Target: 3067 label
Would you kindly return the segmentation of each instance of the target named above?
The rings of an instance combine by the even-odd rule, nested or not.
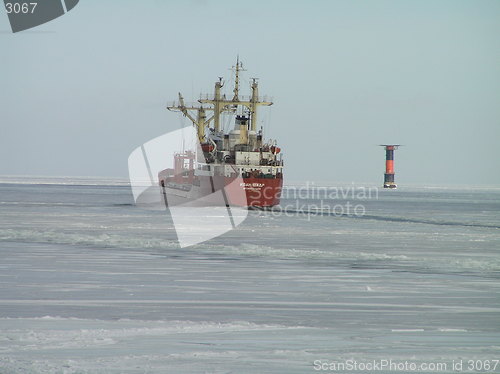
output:
[[[15,14],[29,14],[27,13],[33,14],[35,10],[38,3],[34,2],[29,2],[31,3],[5,3],[5,7],[8,14],[14,13]]]

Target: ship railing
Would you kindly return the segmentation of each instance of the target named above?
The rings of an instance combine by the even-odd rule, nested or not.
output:
[[[273,97],[265,95],[263,96],[259,96],[257,97],[257,101],[262,102],[273,102]],[[201,94],[199,100],[207,100],[214,101],[216,97],[212,94]],[[244,101],[248,102],[252,100],[252,96],[248,95],[239,95],[239,101]],[[227,101],[232,101],[232,96],[226,95],[221,95],[221,99]]]
[[[175,108],[180,108],[181,106],[181,105],[179,101],[170,101],[166,103],[166,107]],[[187,108],[192,108],[199,107],[201,103],[197,102],[185,102],[184,105]]]

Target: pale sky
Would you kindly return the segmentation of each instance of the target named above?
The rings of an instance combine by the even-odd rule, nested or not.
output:
[[[6,13],[0,10],[0,174],[72,176],[127,176],[127,157],[134,148],[155,137],[179,128],[182,123],[180,116],[165,109],[165,102],[175,100],[180,90],[188,101],[197,99],[200,93],[211,93],[218,76],[228,77],[238,53],[247,71],[242,82],[245,87],[251,77],[260,77],[260,93],[272,96],[275,103],[271,110],[263,109],[260,116],[268,126],[266,135],[278,140],[285,157],[285,180],[383,183],[384,151],[378,144],[396,143],[405,145],[395,154],[396,180],[399,184],[421,184],[500,185],[500,0],[384,1],[250,1],[82,0],[75,8],[62,17],[33,29],[12,35]]]

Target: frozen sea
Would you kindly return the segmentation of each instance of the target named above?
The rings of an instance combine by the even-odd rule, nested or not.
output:
[[[500,372],[500,188],[446,188],[428,187],[379,190],[376,197],[340,196],[327,201],[333,204],[362,204],[365,215],[346,215],[262,212],[253,210],[240,226],[224,235],[188,248],[179,247],[170,217],[165,212],[144,210],[134,206],[129,186],[125,182],[84,178],[39,178],[1,177],[0,188],[0,373],[306,373],[339,372]],[[294,199],[289,196],[282,204],[318,205],[318,197],[304,196]]]

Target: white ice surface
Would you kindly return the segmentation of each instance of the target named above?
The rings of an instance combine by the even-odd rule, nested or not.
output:
[[[500,255],[498,198],[490,194],[411,193],[396,191],[381,195],[380,200],[364,202],[372,218],[340,218],[325,216],[278,216],[253,211],[242,225],[225,235],[190,248],[180,249],[166,215],[138,209],[129,204],[130,191],[120,186],[72,186],[0,185],[0,373],[272,373],[314,373],[314,360],[334,361],[391,359],[419,363],[498,359],[500,348]]]

